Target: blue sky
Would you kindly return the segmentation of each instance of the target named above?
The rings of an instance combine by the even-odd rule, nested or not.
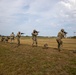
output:
[[[13,31],[15,34],[16,35],[18,31],[24,32],[26,36],[27,35],[31,35],[31,34],[34,28],[35,29],[37,30],[40,31],[39,35],[42,36],[56,36],[57,34],[60,30],[60,29],[64,28],[66,32],[67,31],[68,32],[67,36],[71,36],[75,35],[74,32],[76,32],[76,0],[0,0],[0,34],[6,35],[10,35]]]

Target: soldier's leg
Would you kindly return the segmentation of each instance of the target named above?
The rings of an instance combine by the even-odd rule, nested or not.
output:
[[[32,40],[33,43],[32,44],[33,47],[35,39],[33,35]]]
[[[11,44],[12,42],[12,37],[11,39]]]
[[[59,51],[63,50],[62,49],[62,44],[63,44],[62,40],[59,40],[58,47]]]
[[[59,41],[60,40],[56,39],[58,45],[58,49],[59,49],[60,45]]]
[[[63,44],[62,39],[60,42],[60,48],[62,51]]]
[[[63,42],[62,39],[60,44],[63,45]]]
[[[58,44],[58,49],[60,52],[60,40],[58,39],[56,40]]]
[[[12,41],[14,44],[14,40],[15,40],[13,37]]]
[[[32,45],[33,47],[34,44],[34,39]]]
[[[17,38],[18,46],[20,45],[20,40],[21,39]]]
[[[60,52],[60,42],[58,42],[58,49]]]
[[[35,39],[36,47],[38,45],[37,38]]]
[[[13,44],[13,40],[14,40],[12,37],[12,42]]]
[[[20,37],[19,39],[19,46],[20,44]]]
[[[58,49],[60,49],[60,43],[58,43]]]

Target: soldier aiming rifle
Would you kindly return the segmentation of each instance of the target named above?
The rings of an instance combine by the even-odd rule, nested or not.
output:
[[[61,47],[63,44],[62,38],[64,38],[67,33],[67,32],[64,31],[64,29],[60,29],[62,30],[58,33],[56,40],[58,44],[58,49],[60,52],[61,48]]]
[[[17,33],[17,37],[18,47],[20,44],[20,38],[22,34],[26,34],[24,33],[19,32]]]
[[[21,32],[18,32],[17,35],[17,39],[18,45],[19,47],[20,43]]]
[[[33,41],[32,45],[33,47],[35,43],[37,47],[38,43],[37,40],[37,36],[39,32],[40,31],[33,30],[32,35],[32,39]]]
[[[12,43],[14,41],[15,35],[13,31],[10,36],[11,42]]]

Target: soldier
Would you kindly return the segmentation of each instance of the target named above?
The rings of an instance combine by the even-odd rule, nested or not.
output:
[[[15,35],[13,31],[11,35],[10,34],[11,43],[14,41]]]
[[[48,49],[48,45],[49,44],[45,43],[43,49]]]
[[[21,33],[19,32],[17,33],[17,37],[18,47],[20,45],[20,41]]]
[[[2,36],[1,41],[1,42],[5,42],[5,43],[9,41],[10,37],[9,39],[9,36],[3,37],[5,36]]]
[[[63,45],[62,37],[63,39],[65,37],[65,33],[67,33],[63,30],[65,29],[60,29],[62,30],[58,33],[56,41],[57,41],[58,45],[59,52],[61,50],[61,46]]]
[[[4,39],[4,35],[3,37],[2,35],[1,42],[3,42],[5,38]]]
[[[5,44],[7,42],[8,44],[9,38],[10,40],[9,36],[6,36],[4,40]]]
[[[37,44],[37,39],[38,31],[34,30],[33,29],[32,38],[33,42],[32,46],[34,46],[35,43],[36,45],[37,47],[38,42]]]

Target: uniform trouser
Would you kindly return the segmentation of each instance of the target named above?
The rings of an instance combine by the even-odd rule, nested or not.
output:
[[[58,49],[60,49],[60,47],[63,43],[61,39],[56,39],[56,40],[58,44]]]
[[[36,44],[37,46],[37,38],[33,38],[33,44],[32,45]]]
[[[33,40],[33,45],[35,43],[37,46],[37,40]]]
[[[20,38],[17,38],[18,45],[20,45]]]
[[[11,38],[11,44],[14,40],[14,38]]]

